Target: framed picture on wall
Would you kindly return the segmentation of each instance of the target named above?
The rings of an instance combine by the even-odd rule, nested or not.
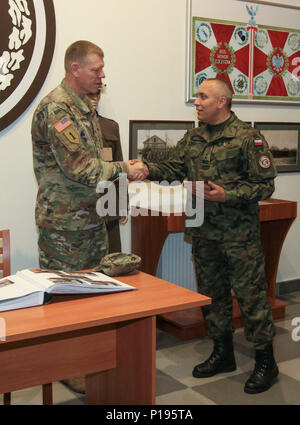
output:
[[[130,120],[129,149],[129,159],[136,159],[147,160],[153,162],[159,162],[168,159],[175,148],[177,143],[185,134],[189,130],[195,127],[195,121],[160,121]]]
[[[300,105],[300,9],[272,3],[268,4],[247,3],[236,0],[212,0],[208,2],[200,2],[196,0],[187,0],[187,59],[186,102],[191,102],[195,99],[197,90],[201,82],[209,78],[220,78],[226,80],[231,86],[234,94],[233,103],[281,104]]]
[[[293,172],[300,171],[300,123],[295,123],[254,122],[254,127],[258,129],[263,134],[267,141],[274,158],[275,164],[277,168],[278,172]]]

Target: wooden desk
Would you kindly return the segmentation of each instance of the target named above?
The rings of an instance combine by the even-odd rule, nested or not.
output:
[[[274,319],[284,318],[286,303],[276,299],[276,279],[281,251],[285,238],[293,221],[294,221],[297,215],[297,202],[271,198],[259,203],[260,207],[261,237],[265,258],[265,268],[268,285],[268,297],[272,310]],[[132,240],[132,252],[139,255],[143,260],[142,270],[155,276],[162,248],[169,233],[184,232],[185,216],[176,216],[172,214],[169,216],[151,216],[151,211],[149,211],[147,216],[140,216],[132,217],[132,228],[131,232]],[[184,340],[202,336],[207,334],[204,324],[201,309],[197,308],[163,315],[158,317],[158,326],[163,329]],[[233,326],[242,328],[243,324],[239,308],[234,298],[233,319]]]
[[[51,304],[0,313],[0,317],[6,321],[6,341],[0,342],[0,393],[9,392],[24,388],[86,374],[86,404],[155,404],[155,360],[156,338],[156,315],[183,309],[209,304],[210,298],[206,297],[144,273],[140,272],[116,279],[135,286],[138,290],[112,294],[89,296],[55,296]]]

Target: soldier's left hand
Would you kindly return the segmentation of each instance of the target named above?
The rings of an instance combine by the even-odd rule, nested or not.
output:
[[[208,182],[204,184],[204,199],[208,201],[219,202],[225,202],[226,198],[225,190],[220,186],[215,184],[210,181],[208,181]]]

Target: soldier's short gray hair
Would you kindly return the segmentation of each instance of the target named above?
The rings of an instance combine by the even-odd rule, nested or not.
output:
[[[225,80],[220,78],[209,78],[204,81],[216,81],[220,90],[220,93],[217,94],[220,96],[225,96],[227,99],[226,105],[230,111],[232,104],[232,98],[233,94],[234,94],[231,86],[228,81]]]
[[[71,44],[67,49],[65,55],[65,59],[64,63],[66,72],[69,72],[71,63],[76,62],[82,62],[86,56],[93,53],[98,54],[102,59],[104,56],[104,52],[100,47],[93,43],[89,41],[84,40],[80,40]]]

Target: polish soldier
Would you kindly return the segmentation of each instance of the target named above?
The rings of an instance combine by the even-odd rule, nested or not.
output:
[[[233,345],[232,310],[232,289],[237,299],[245,326],[245,336],[255,347],[255,368],[244,387],[245,393],[257,393],[267,390],[273,383],[278,374],[278,368],[274,359],[272,342],[275,332],[271,309],[267,297],[267,287],[264,265],[264,257],[260,238],[259,201],[269,198],[274,190],[274,179],[277,174],[269,147],[263,136],[248,124],[242,121],[231,111],[232,93],[231,86],[223,79],[209,79],[202,82],[198,89],[195,105],[200,123],[199,127],[189,131],[177,145],[176,150],[171,159],[158,164],[146,163],[145,172],[149,171],[148,179],[153,180],[183,181],[186,177],[189,181],[204,181],[204,221],[201,227],[186,227],[185,232],[192,237],[192,246],[199,292],[212,298],[212,304],[202,308],[205,324],[214,346],[211,356],[204,362],[195,366],[193,376],[197,378],[209,377],[219,373],[234,371],[236,367]]]

